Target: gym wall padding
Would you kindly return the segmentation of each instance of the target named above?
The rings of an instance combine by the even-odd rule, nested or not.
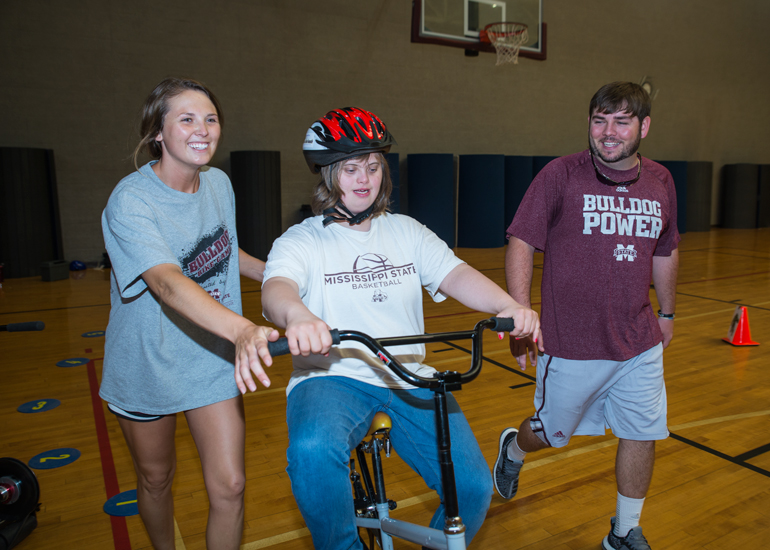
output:
[[[770,165],[766,164],[759,166],[758,197],[757,226],[759,228],[770,227]]]
[[[510,224],[534,176],[533,169],[533,157],[529,156],[505,156],[505,207],[504,220],[506,229]]]
[[[456,215],[456,200],[454,170],[454,158],[452,154],[408,154],[407,159],[407,172],[409,215],[428,227],[451,248],[455,248]]]
[[[708,161],[692,161],[687,163],[687,202],[686,207],[687,231],[710,231],[711,225],[712,185],[713,163]]]
[[[667,168],[673,178],[675,186],[677,199],[677,227],[680,234],[686,233],[688,226],[687,221],[688,187],[687,189],[688,170],[687,161],[655,161]]]
[[[555,156],[533,156],[533,178],[549,163],[559,157]]]
[[[389,210],[394,213],[401,213],[400,184],[400,178],[399,157],[398,153],[387,153],[384,155],[389,168],[393,187],[390,198],[391,200]]]
[[[466,248],[490,248],[505,246],[505,155],[460,155],[459,160],[458,246]]]
[[[747,229],[756,228],[757,222],[757,203],[759,176],[759,165],[753,164],[729,164],[723,166],[722,173],[722,226],[726,228]]]
[[[64,260],[53,150],[44,149],[0,147],[0,263],[4,263],[4,276],[9,278],[41,275],[41,263],[45,261]]]
[[[247,253],[265,261],[274,240],[280,236],[282,231],[281,216],[281,170],[280,153],[276,151],[234,151],[230,153],[231,176],[236,202],[236,222],[239,246]]]

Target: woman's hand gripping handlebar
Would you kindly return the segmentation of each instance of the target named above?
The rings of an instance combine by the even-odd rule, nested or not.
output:
[[[332,329],[330,332],[334,346],[345,340],[356,341],[365,345],[395,374],[404,381],[417,387],[435,389],[443,386],[448,390],[458,389],[462,384],[472,381],[480,373],[482,361],[483,331],[486,329],[498,332],[511,332],[514,328],[513,319],[494,317],[477,322],[474,330],[384,338],[374,338],[364,333],[356,331]],[[469,370],[461,374],[454,371],[436,372],[433,378],[421,377],[408,370],[393,356],[385,349],[389,346],[468,340],[472,340],[471,366]],[[268,342],[268,348],[271,356],[290,354],[287,338],[280,338],[277,342]]]

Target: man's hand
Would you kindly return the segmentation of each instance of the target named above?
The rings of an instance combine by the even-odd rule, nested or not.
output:
[[[531,336],[520,337],[515,337],[512,332],[509,338],[509,345],[512,356],[514,357],[522,370],[526,370],[527,362],[527,355],[529,355],[530,362],[534,368],[537,364],[538,351],[544,351],[542,339],[542,332],[538,328],[537,344]]]
[[[659,325],[662,333],[663,333],[663,340],[662,344],[664,349],[668,347],[673,338],[674,330],[674,322],[672,319],[658,318]]]

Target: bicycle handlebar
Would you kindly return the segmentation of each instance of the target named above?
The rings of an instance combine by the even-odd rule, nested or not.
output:
[[[482,334],[484,329],[500,332],[509,332],[514,329],[513,319],[495,317],[477,322],[474,330],[384,338],[377,339],[359,331],[332,329],[330,332],[335,345],[344,340],[356,341],[365,345],[389,368],[400,378],[406,382],[417,387],[435,389],[443,386],[450,390],[459,389],[462,384],[469,382],[476,378],[480,372],[482,360]],[[391,346],[440,342],[446,342],[466,339],[472,340],[471,368],[463,374],[452,371],[436,372],[433,378],[427,378],[416,375],[407,369],[384,348]],[[271,356],[285,355],[289,353],[288,340],[284,337],[275,342],[268,342],[268,348]]]
[[[290,352],[287,338],[282,337],[274,342],[268,342],[268,348],[270,355],[274,357],[277,356],[290,354]],[[332,337],[332,341],[333,345],[337,345],[341,342],[340,333],[337,329],[331,329],[330,333]]]

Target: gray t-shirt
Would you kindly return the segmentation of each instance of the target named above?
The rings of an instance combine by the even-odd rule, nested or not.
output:
[[[162,264],[175,264],[220,303],[241,315],[240,281],[233,192],[229,179],[222,171],[212,168],[200,172],[200,185],[197,193],[189,194],[171,189],[157,177],[151,167],[154,161],[122,180],[112,193],[102,216],[102,226],[105,243],[112,265],[110,318],[106,333],[105,355],[100,397],[124,410],[152,414],[170,414],[211,404],[237,396],[239,392],[234,380],[234,346],[184,318],[166,305],[161,304],[148,288],[141,276],[149,268]]]

